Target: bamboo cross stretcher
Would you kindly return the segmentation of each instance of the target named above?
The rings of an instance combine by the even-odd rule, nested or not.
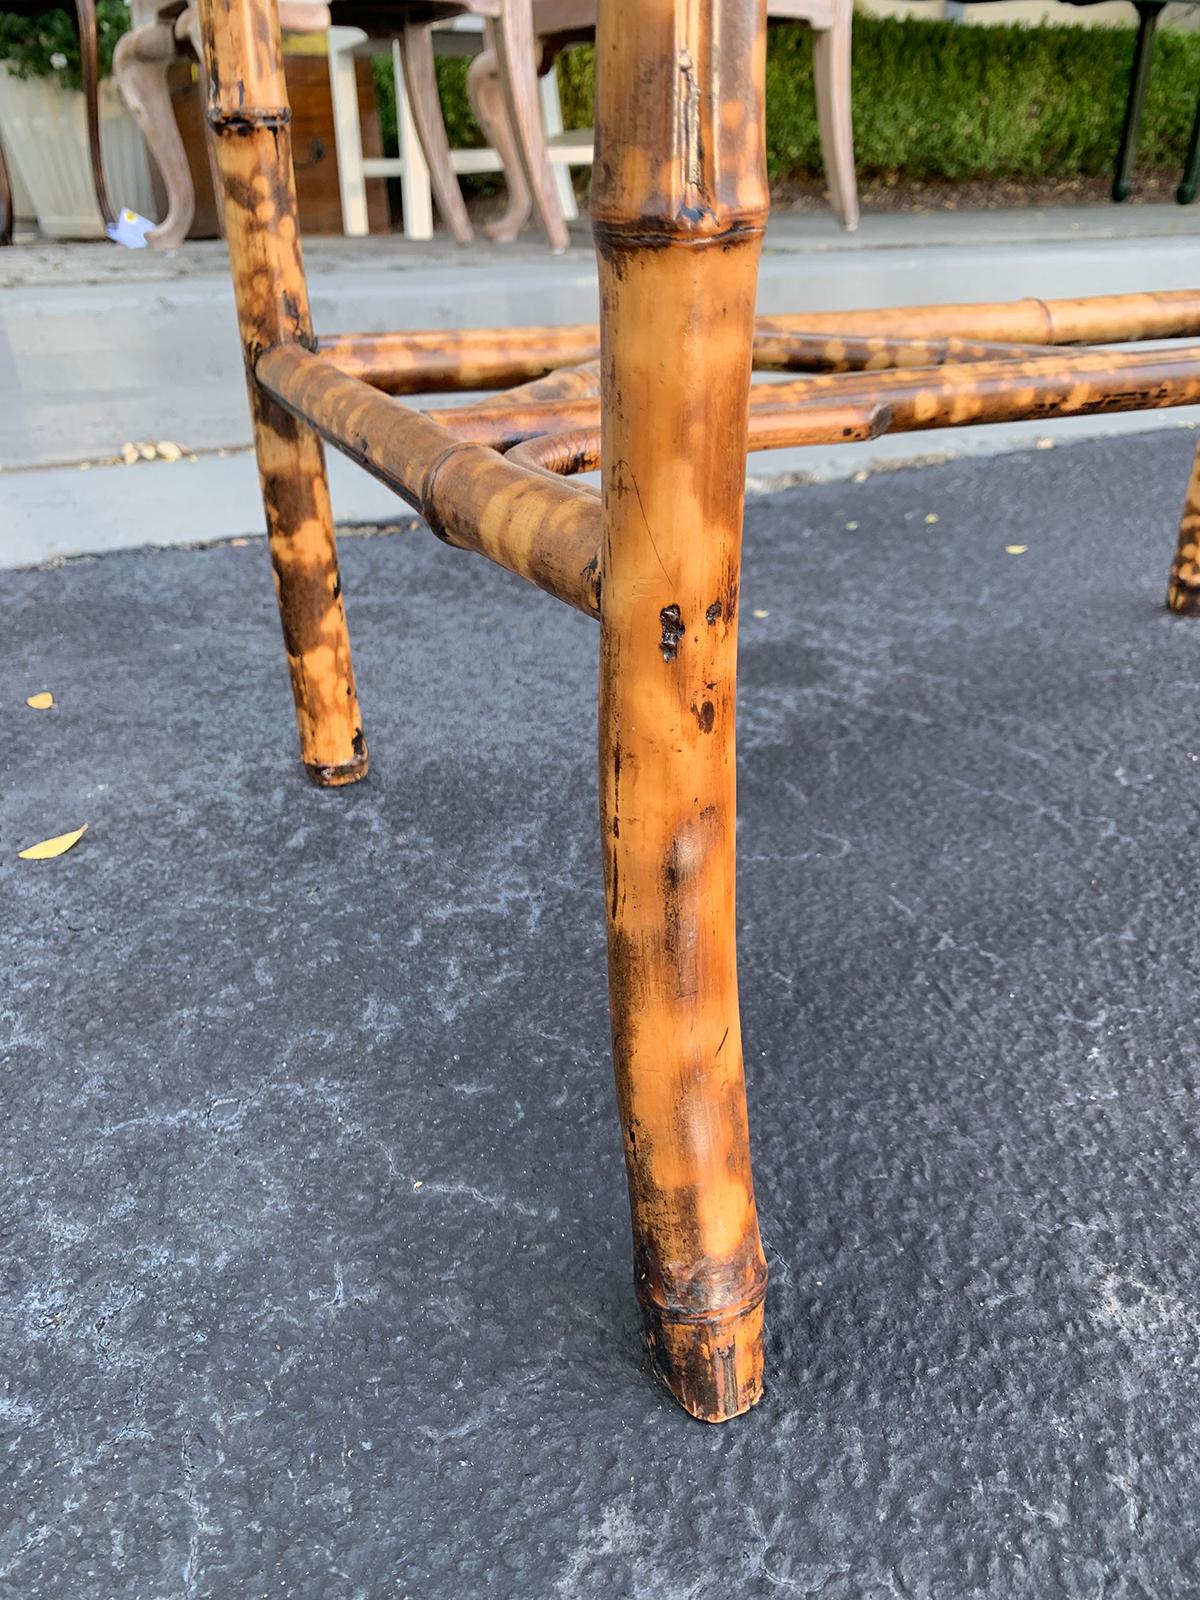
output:
[[[605,0],[597,38],[597,151],[591,210],[599,257],[601,326],[314,337],[300,250],[281,52],[273,0],[200,0],[210,102],[269,537],[304,764],[320,786],[350,784],[367,772],[321,442],[327,440],[397,492],[447,544],[476,551],[600,622],[600,783],[615,1074],[633,1217],[635,1281],[656,1371],[692,1414],[717,1422],[747,1410],[761,1395],[765,1267],[753,1199],[737,999],[734,928],[735,686],[741,525],[746,451],[863,440],[888,432],[1178,406],[1200,402],[1200,342],[1200,315],[1200,290],[754,318],[758,257],[767,208],[762,126],[765,21],[761,0]],[[1179,613],[1200,610],[1200,464],[1190,481],[1167,601]],[[496,391],[490,398],[426,413],[400,398],[452,391]],[[601,494],[573,478],[599,469]]]

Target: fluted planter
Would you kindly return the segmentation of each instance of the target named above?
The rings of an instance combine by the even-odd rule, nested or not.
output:
[[[53,239],[87,239],[104,237],[103,223],[94,197],[88,157],[83,92],[65,90],[52,78],[18,79],[0,62],[0,137],[10,164],[32,198],[40,232]],[[113,81],[106,79],[100,85],[101,144],[108,189],[114,207],[129,207],[145,215],[155,215],[154,195],[144,142]]]

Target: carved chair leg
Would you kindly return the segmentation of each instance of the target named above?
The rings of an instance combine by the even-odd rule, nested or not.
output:
[[[834,209],[848,232],[855,230],[860,218],[853,144],[851,94],[852,20],[853,0],[834,0],[832,27],[814,32],[814,84],[823,162]]]
[[[481,228],[484,235],[494,242],[507,243],[514,241],[531,213],[532,199],[523,164],[509,119],[500,69],[494,24],[490,20],[485,23],[486,48],[471,64],[468,74],[468,92],[474,112],[490,145],[496,150],[503,164],[507,190],[507,205],[503,216]]]
[[[1169,609],[1181,614],[1200,614],[1200,449],[1193,461],[1179,532],[1177,549],[1171,568],[1167,601]]]
[[[506,100],[513,134],[539,221],[552,250],[558,253],[568,248],[570,240],[547,155],[542,118],[538,68],[540,54],[534,26],[531,0],[503,0],[499,24],[495,33]]]
[[[287,104],[276,6],[247,4],[243,0],[200,0],[200,17],[210,90],[208,106],[223,183],[228,243],[247,372],[270,547],[299,728],[302,758],[315,783],[329,787],[364,777],[367,765],[347,632],[322,447],[316,433],[266,396],[254,378],[254,365],[263,350],[288,343],[312,348],[313,336],[298,230]]]
[[[119,39],[114,55],[114,77],[161,176],[167,197],[167,214],[146,239],[149,246],[161,249],[176,249],[186,238],[195,214],[195,195],[186,153],[173,108],[167,80],[168,69],[178,54],[172,23],[159,20],[126,33]]]
[[[8,168],[2,144],[0,146],[0,246],[12,245],[13,240],[14,210],[14,197]]]
[[[453,164],[437,88],[432,25],[409,22],[399,36],[402,69],[413,120],[428,168],[437,206],[450,232],[459,246],[471,243],[473,234]]]
[[[766,1283],[751,1177],[737,993],[735,934],[735,690],[742,499],[757,269],[767,204],[762,126],[765,20],[761,0],[648,0],[634,7],[601,0],[597,41],[598,140],[591,211],[600,264],[604,534],[602,557],[600,765],[614,1062],[632,1208],[636,1285],[656,1369],[675,1396],[692,1414],[715,1423],[747,1410],[761,1396],[763,1305]]]

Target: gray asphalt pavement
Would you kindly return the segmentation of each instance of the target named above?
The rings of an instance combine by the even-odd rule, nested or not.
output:
[[[0,1594],[34,1600],[472,1600],[473,1596],[688,1600],[819,1595],[825,1600],[1157,1600],[1200,1593],[1196,1522],[1200,1410],[1196,836],[1200,810],[1199,624],[1168,618],[1160,603],[1194,439],[1175,430],[804,488],[753,501],[747,526],[740,703],[740,950],[751,1116],[770,1285],[767,1396],[752,1416],[717,1430],[689,1421],[653,1384],[637,1338],[621,1155],[610,1084],[594,770],[595,627],[496,570],[414,531],[344,541],[344,576],[374,769],[355,790],[319,794],[301,780],[266,557],[261,544],[110,554],[7,575],[0,597],[0,1168]],[[19,848],[87,821],[90,832],[57,862],[19,861]]]

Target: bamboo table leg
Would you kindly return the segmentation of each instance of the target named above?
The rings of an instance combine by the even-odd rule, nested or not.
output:
[[[1176,554],[1171,568],[1167,602],[1169,609],[1182,614],[1200,614],[1200,450],[1193,461],[1180,527]]]
[[[274,573],[299,729],[302,759],[313,780],[323,786],[340,786],[365,776],[367,762],[348,639],[323,452],[317,433],[268,398],[253,379],[254,363],[265,349],[290,342],[315,347],[298,231],[288,109],[276,4],[241,0],[199,0],[209,88],[209,114],[224,190],[226,225]]]
[[[636,1287],[657,1372],[687,1411],[715,1423],[744,1412],[761,1396],[765,1269],[753,1192],[738,1009],[735,937],[735,704],[744,450],[872,435],[879,430],[1193,403],[1200,389],[1200,350],[1064,353],[1056,345],[1196,336],[1200,299],[1192,292],[764,318],[755,339],[754,299],[767,200],[763,129],[765,0],[601,0],[597,37],[598,139],[591,206],[602,291],[597,409],[594,328],[334,336],[319,351],[313,340],[299,246],[279,34],[272,0],[200,0],[214,126],[263,488],[305,760],[319,783],[349,782],[366,771],[318,432],[397,491],[448,544],[477,551],[600,621],[599,763],[614,1064],[632,1211]],[[1190,482],[1168,604],[1200,614],[1200,456]],[[439,409],[436,422],[392,396],[518,383],[489,405]],[[792,383],[749,385],[755,355],[762,368],[816,372]],[[601,464],[603,501],[558,477]]]
[[[597,40],[598,139],[591,210],[600,263],[604,522],[600,710],[600,765],[614,1060],[633,1217],[636,1286],[657,1371],[691,1413],[715,1423],[747,1410],[762,1393],[761,1330],[766,1277],[752,1189],[737,996],[735,937],[735,679],[742,502],[757,265],[767,205],[762,125],[765,19],[762,0],[601,0]]]

